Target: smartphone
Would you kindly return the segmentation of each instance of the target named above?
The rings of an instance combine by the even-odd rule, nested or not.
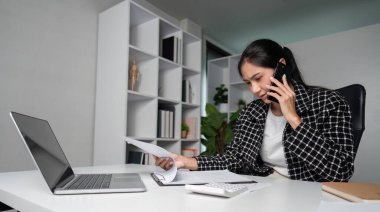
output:
[[[286,65],[280,62],[278,62],[274,71],[274,73],[273,77],[279,81],[280,82],[282,82],[282,77],[285,73],[288,84],[290,81],[291,83],[290,76],[287,72]],[[271,96],[268,96],[268,98],[270,101],[278,103],[278,100],[275,98]],[[278,87],[273,83],[270,85]]]

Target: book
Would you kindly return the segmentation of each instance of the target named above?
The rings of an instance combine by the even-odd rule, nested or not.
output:
[[[175,108],[174,106],[166,105],[159,105],[157,121],[157,137],[160,138],[174,138],[175,136]]]
[[[172,36],[162,39],[162,57],[163,57],[169,60],[174,61],[174,50],[175,48],[174,43],[175,39],[174,36]]]
[[[367,183],[341,182],[323,182],[322,185],[322,189],[327,192],[347,200],[353,202],[380,202],[380,185],[376,184]]]
[[[190,80],[182,80],[182,101],[188,103],[192,103],[192,90]]]

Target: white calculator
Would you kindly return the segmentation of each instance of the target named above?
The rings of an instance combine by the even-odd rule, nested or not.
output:
[[[219,183],[218,183],[208,183],[210,184],[200,185],[185,185],[185,189],[189,190],[195,193],[198,193],[212,195],[226,197],[232,197],[244,192],[248,190],[248,188],[246,185],[240,184]]]

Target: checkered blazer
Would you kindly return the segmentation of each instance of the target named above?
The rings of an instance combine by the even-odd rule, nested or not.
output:
[[[298,115],[302,118],[302,122],[294,131],[287,122],[283,135],[283,141],[285,156],[288,168],[290,179],[310,181],[348,181],[353,173],[354,167],[353,136],[352,132],[351,115],[348,104],[343,97],[336,92],[331,90],[313,89],[307,89],[301,85],[294,83],[294,88],[296,95],[296,110]],[[228,145],[224,154],[210,157],[201,156],[195,157],[197,161],[199,170],[214,170],[227,169],[236,173],[266,176],[273,173],[273,169],[265,165],[261,159],[260,150],[263,141],[264,129],[269,106],[259,99],[251,102],[243,109],[235,126],[234,133],[234,138],[230,145]]]

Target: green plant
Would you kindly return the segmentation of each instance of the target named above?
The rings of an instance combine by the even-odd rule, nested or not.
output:
[[[181,125],[181,131],[185,131],[188,132],[189,130],[189,126],[184,122],[182,122]]]
[[[233,128],[236,121],[241,110],[240,109],[233,113],[230,117],[230,121],[227,122],[225,114],[220,113],[214,105],[207,103],[206,106],[206,110],[207,116],[201,118],[201,133],[204,137],[200,140],[206,147],[206,151],[202,153],[203,155],[210,156],[218,154],[223,154],[225,148],[232,140],[234,136],[233,133]]]
[[[225,86],[225,84],[222,84],[214,89],[216,89],[216,92],[213,98],[215,106],[216,105],[223,103],[227,103],[228,101],[228,93],[227,95],[228,90]]]
[[[246,101],[242,99],[239,99],[238,102],[238,108],[241,109],[244,107],[245,107],[246,103]]]

